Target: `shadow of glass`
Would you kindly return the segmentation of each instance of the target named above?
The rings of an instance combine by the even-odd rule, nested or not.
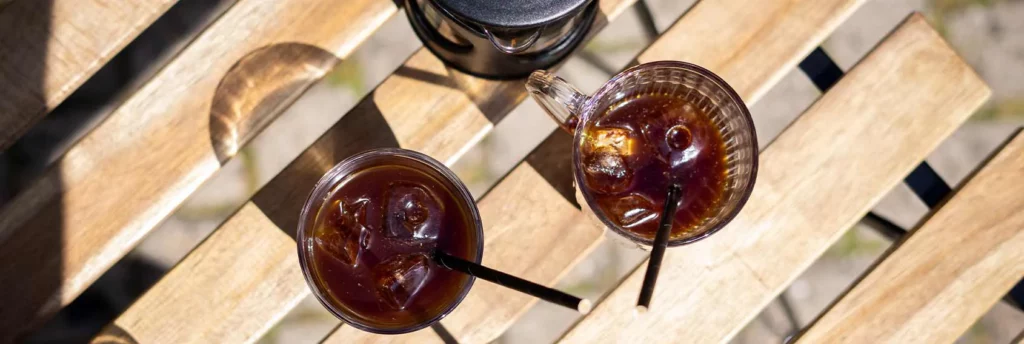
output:
[[[296,43],[284,43],[268,46],[251,52],[236,63],[222,79],[215,93],[210,109],[210,139],[215,152],[222,165],[236,154],[240,148],[260,132],[312,85],[339,63],[340,59],[328,51],[311,45]]]
[[[317,182],[332,167],[346,158],[362,151],[379,148],[396,148],[400,146],[396,137],[374,101],[374,92],[365,97],[314,143],[257,193],[252,200],[278,227],[294,238],[302,205]]]
[[[528,164],[544,178],[546,182],[575,207],[580,208],[575,196],[575,192],[572,160],[573,136],[562,130],[556,129],[539,145],[524,160]]]
[[[78,342],[87,340],[126,308],[138,296],[162,276],[164,269],[138,257],[129,256],[117,263],[95,281],[77,281],[65,277],[65,260],[70,251],[83,248],[66,247],[63,238],[74,234],[65,232],[67,217],[63,210],[63,183],[60,173],[50,166],[72,144],[110,113],[110,108],[149,78],[186,45],[172,43],[186,41],[197,34],[227,8],[231,0],[181,0],[141,33],[9,148],[0,155],[0,206],[5,207],[0,222],[0,257],[5,263],[0,268],[0,327],[0,342]],[[51,0],[0,1],[0,79],[18,86],[22,93],[43,99],[48,45],[70,43],[49,41],[50,26],[63,18],[54,12]],[[19,192],[30,187],[50,190],[54,196],[47,196],[42,206],[24,207],[26,199],[17,197]],[[6,204],[16,198],[18,203]],[[0,110],[0,116],[10,115]]]
[[[556,190],[564,199],[574,206],[579,209],[580,207],[575,195],[575,190],[572,160],[572,147],[573,136],[560,129],[554,131],[529,153],[521,163],[527,164],[546,180],[549,186]],[[514,169],[509,171],[497,181],[484,193],[477,199],[482,200],[502,182]]]

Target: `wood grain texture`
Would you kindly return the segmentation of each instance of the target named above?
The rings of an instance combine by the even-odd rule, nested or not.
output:
[[[641,61],[684,59],[718,67],[716,71],[737,88],[748,101],[755,99],[810,52],[836,25],[859,5],[861,1],[804,2],[790,9],[794,12],[779,16],[789,20],[761,21],[758,9],[747,9],[744,13],[753,20],[717,21],[719,11],[740,7],[741,1],[729,2],[703,2],[686,14],[682,19],[659,38],[650,49],[641,55]],[[565,197],[550,185],[565,185],[550,178],[567,177],[570,168],[561,168],[564,175],[554,175],[547,167],[570,161],[566,151],[547,145],[568,143],[555,134],[513,171],[479,203],[486,229],[485,263],[544,284],[553,284],[603,238],[603,228],[586,219]],[[491,341],[506,329],[537,300],[488,284],[477,285],[460,307],[441,323],[461,342],[478,343]],[[732,32],[738,36],[719,35],[703,40],[693,39],[695,32],[703,32],[691,23],[713,22],[724,32]],[[721,42],[744,42],[753,34],[770,41],[738,44],[723,55],[703,54],[716,51]],[[371,340],[380,336],[365,334],[360,336],[342,328],[344,340]],[[778,12],[775,3],[759,5],[761,10]],[[792,19],[796,17],[817,19],[816,26]],[[687,40],[693,45],[686,46],[665,43]],[[328,339],[340,341],[338,332]],[[813,16],[802,11],[817,10]]]
[[[657,41],[638,57],[638,61],[642,63],[669,58],[690,62],[704,67],[719,75],[730,84],[745,101],[750,102],[757,99],[796,65],[800,60],[792,58],[793,52],[801,52],[801,59],[823,41],[839,25],[863,4],[865,0],[787,1],[731,1],[703,1],[696,4],[683,18],[673,25],[673,34]],[[752,68],[748,66],[766,66],[772,68]]]
[[[0,151],[5,150],[35,123],[61,102],[175,3],[178,0],[31,0],[13,2],[0,8],[0,100]]]
[[[922,225],[915,230],[850,290],[833,305],[799,338],[798,343],[952,343],[972,325],[1024,276],[1024,182],[1024,135],[1019,134],[959,190],[959,191]]]
[[[280,43],[305,43],[343,58],[397,10],[391,0],[298,0],[276,1],[243,0],[232,7],[100,125],[70,149],[41,179],[17,196],[0,214],[0,261],[13,263],[0,265],[0,305],[0,328],[32,318],[42,318],[68,303],[176,208],[221,166],[212,146],[210,124],[215,92],[226,73],[249,53]],[[247,121],[246,114],[239,114],[237,121]],[[235,144],[243,146],[247,137],[243,137]]]
[[[476,78],[447,67],[426,48],[421,48],[370,94],[363,99],[254,196],[253,201],[281,228],[291,232],[297,224],[297,217],[308,192],[325,172],[339,162],[356,153],[374,148],[399,147],[419,151],[447,164],[454,162],[467,150],[493,129],[494,123],[500,120],[526,96],[523,80],[499,81]],[[631,5],[635,0],[601,1],[599,18],[593,25],[591,35],[597,32]]]
[[[755,99],[810,52],[836,25],[859,5],[859,1],[806,2],[791,8],[792,12],[783,17],[790,20],[762,21],[758,20],[721,22],[716,20],[718,11],[706,9],[721,5],[720,10],[739,7],[741,2],[703,2],[690,12],[658,39],[651,49],[641,55],[641,61],[684,59],[718,67],[716,71],[737,88],[748,101]],[[486,228],[485,263],[544,284],[553,284],[603,238],[604,228],[590,221],[551,185],[563,185],[550,178],[568,177],[569,168],[562,168],[564,175],[555,176],[542,170],[552,165],[570,160],[565,151],[534,159],[519,165],[494,189],[489,192],[479,204]],[[460,307],[442,322],[460,342],[481,343],[493,340],[534,304],[535,300],[490,284],[476,286]],[[693,40],[694,32],[703,32],[690,23],[715,22],[723,32],[732,32],[738,36],[718,35],[713,39]],[[713,53],[722,42],[742,42],[754,34],[770,41],[738,44],[725,55],[703,54],[705,50]],[[531,155],[537,155],[542,151],[560,151],[546,145],[567,143],[556,135]],[[817,19],[817,26],[793,20],[794,16]],[[748,8],[745,14],[757,19],[760,11]],[[665,43],[690,39],[690,46]],[[776,11],[773,4],[764,4],[763,10]],[[803,13],[810,8],[819,11],[813,16]],[[351,339],[354,334],[346,332],[345,339]],[[816,6],[826,6],[825,14]],[[362,335],[363,339],[380,336]]]
[[[487,266],[549,286],[554,284],[602,241],[603,229],[593,225],[570,203],[563,199],[552,187],[537,188],[533,186],[546,184],[546,180],[532,169],[515,170],[478,205],[484,220],[486,242],[483,263]],[[441,322],[460,343],[486,343],[495,340],[536,302],[536,298],[482,280],[473,289],[460,306]],[[548,205],[539,210],[537,204]]]
[[[217,232],[244,233],[232,227],[242,224],[277,227],[292,235],[297,225],[298,213],[309,191],[326,170],[350,155],[369,148],[387,146],[408,148],[427,153],[439,159],[450,161],[493,127],[492,120],[497,121],[525,96],[525,90],[519,81],[497,82],[474,78],[449,69],[425,49],[421,49],[368,96],[259,192],[245,207],[259,209],[259,213],[244,211],[236,213]],[[266,316],[254,316],[230,303],[213,303],[202,309],[203,319],[214,313],[220,324],[233,324],[233,335],[247,340],[258,337],[256,332],[270,325],[294,306],[293,300],[309,295],[305,280],[287,270],[269,270],[256,279],[249,276],[253,272],[223,264],[202,265],[205,273],[232,280],[252,280],[250,284],[235,286],[234,293],[247,294],[258,290],[273,291],[261,295]],[[134,315],[124,314],[101,336],[135,337],[137,331],[147,332],[163,323],[164,313],[183,314],[201,312],[197,309],[175,308],[178,299],[187,300],[201,293],[203,299],[216,299],[206,295],[214,284],[190,282],[190,276],[182,273],[168,276],[146,293],[145,298],[164,300],[164,308],[153,308],[147,317],[140,310]],[[358,341],[419,342],[439,339],[427,329],[405,336],[376,336],[342,327],[337,338],[346,342]],[[215,235],[207,239],[202,246],[217,245],[225,256],[244,256],[252,248],[214,242],[238,240],[234,235]],[[632,0],[602,1],[603,18],[611,20],[628,8]],[[296,243],[284,233],[263,240],[275,240],[294,249]],[[176,268],[191,266],[193,260],[204,259],[202,255],[191,255]],[[264,235],[262,231],[249,231],[244,235]],[[213,332],[200,325],[198,332]],[[292,259],[292,264],[298,269],[297,261]],[[192,304],[188,301],[179,304],[185,306]],[[606,23],[598,22],[598,29]]]
[[[140,298],[97,338],[96,343],[109,342],[109,338],[130,338],[129,343],[231,343],[254,342],[285,314],[290,307],[282,307],[283,304],[294,306],[309,293],[296,260],[296,247],[289,237],[278,229],[253,204],[247,204],[238,213],[246,216],[235,216],[194,250],[162,279],[147,293]],[[282,280],[292,283],[264,283],[267,276],[283,276]],[[245,273],[223,274],[224,269]],[[270,299],[279,295],[289,295],[284,299]]]
[[[552,285],[601,241],[603,229],[586,220],[575,206],[563,198],[553,187],[536,187],[547,183],[544,176],[531,169],[516,169],[478,203],[485,230],[484,265],[543,284]],[[478,279],[473,288],[459,307],[441,322],[460,343],[485,343],[493,341],[538,300],[534,298]],[[405,342],[414,342],[421,332],[398,336],[380,336],[343,326],[327,338],[327,342],[361,342],[388,343],[396,337]]]
[[[564,337],[562,342],[726,342],[863,215],[891,188],[985,101],[991,91],[920,16],[914,14],[789,127],[761,154],[758,180],[748,203],[733,222],[720,232],[698,243],[667,251],[650,311],[644,318],[630,317],[644,271],[636,270],[591,313]]]

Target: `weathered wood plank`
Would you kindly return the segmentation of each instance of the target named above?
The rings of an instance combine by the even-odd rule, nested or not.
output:
[[[31,0],[13,2],[0,8],[0,100],[0,151],[5,150],[35,123],[60,103],[178,0],[122,0],[110,1],[88,0]]]
[[[879,199],[986,100],[990,92],[984,83],[926,23],[922,16],[914,14],[784,132],[761,155],[758,179],[752,197],[738,217],[723,231],[703,241],[667,252],[650,312],[644,318],[630,318],[644,271],[634,272],[591,313],[564,337],[562,342],[722,342],[728,340],[862,216]]]
[[[752,4],[740,1],[707,1],[699,4],[664,34],[639,59],[643,62],[668,59],[683,59],[711,66],[738,89],[749,102],[755,99],[795,65],[852,11],[859,5],[861,1],[805,1],[784,10],[776,2]],[[553,284],[602,239],[603,229],[585,219],[573,205],[563,186],[571,184],[570,147],[568,135],[559,132],[553,134],[479,203],[486,230],[485,262],[497,268],[523,275],[541,283]],[[478,343],[494,340],[537,300],[486,283],[476,286],[462,305],[441,323],[461,342]],[[716,22],[719,29],[714,37],[697,35],[710,30],[699,23]],[[343,329],[345,341],[354,338],[371,339],[380,336],[354,334]],[[716,19],[724,10],[738,16],[736,20],[724,22]],[[767,11],[779,17],[769,21],[761,17]],[[816,21],[812,25],[793,18]],[[722,42],[739,42],[733,46]],[[688,45],[676,44],[684,40]]]
[[[273,295],[291,295],[288,299],[274,300],[294,306],[309,292],[304,284],[290,283],[270,284],[262,282],[265,276],[288,276],[290,280],[302,280],[302,273],[295,256],[295,245],[286,234],[277,229],[253,204],[247,204],[229,222],[200,245],[152,288],[163,290],[188,290],[198,285],[206,287],[203,292],[180,298],[167,298],[157,293],[147,293],[140,298],[93,342],[144,343],[183,343],[188,342],[231,343],[254,342],[274,323],[287,313],[287,308],[276,302],[266,302]],[[246,273],[222,274],[221,267]],[[107,341],[110,337],[131,339],[131,341]],[[245,314],[245,322],[231,315]]]
[[[494,190],[494,194],[482,200],[479,205],[485,220],[487,242],[483,264],[534,281],[551,286],[557,281],[599,244],[603,236],[603,230],[594,226],[570,203],[566,201],[551,187],[538,188],[533,186],[546,184],[545,178],[531,169],[515,170]],[[538,300],[533,297],[487,282],[475,286],[461,306],[441,322],[461,343],[486,343],[494,341]],[[534,209],[533,204],[546,204],[551,206],[543,209]],[[522,213],[522,209],[536,210],[530,213]],[[567,217],[563,214],[576,215]]]
[[[257,207],[262,213],[238,212],[216,232],[228,232],[233,234],[210,237],[202,246],[213,245],[212,241],[235,241],[237,235],[261,235],[261,231],[228,229],[243,224],[252,227],[274,226],[292,235],[296,227],[299,209],[316,181],[334,164],[357,152],[374,147],[403,147],[421,151],[443,161],[451,161],[493,127],[492,121],[497,121],[526,95],[521,82],[513,81],[498,82],[475,78],[449,69],[426,49],[421,49],[371,94],[366,97],[265,187],[245,207]],[[310,294],[303,278],[285,270],[274,270],[260,276],[251,284],[234,288],[240,295],[255,290],[272,290],[276,293],[261,295],[270,316],[254,316],[244,309],[228,304],[212,304],[202,311],[216,314],[224,323],[241,324],[237,333],[262,329],[294,306],[293,300]],[[186,315],[197,310],[180,310],[172,300],[193,298],[197,294],[207,293],[219,284],[213,280],[190,283],[188,274],[181,273],[164,277],[185,280],[176,282],[166,281],[148,291],[145,297],[165,301],[158,307],[148,307],[151,316],[133,318],[136,323],[119,318],[108,334],[120,329],[129,334],[136,328],[156,328],[168,313]],[[601,1],[602,18],[596,25],[596,30],[616,17],[632,4],[632,0]],[[234,269],[229,263],[206,266],[207,273],[230,279],[248,278],[249,271]],[[254,247],[217,245],[224,248],[223,255],[241,257],[251,254]],[[378,337],[383,340],[403,341],[435,336],[429,331],[420,331],[408,339],[401,337]],[[190,264],[204,256],[191,254],[175,270]],[[286,237],[274,237],[265,240],[277,240],[294,248],[295,242]],[[342,337],[346,342],[360,339]],[[297,260],[292,262],[298,270]],[[238,217],[254,217],[244,220]]]
[[[233,6],[178,56],[94,130],[75,145],[41,179],[17,196],[0,214],[0,262],[0,283],[5,290],[0,296],[0,327],[7,329],[47,316],[72,299],[122,256],[204,182],[234,153],[278,114],[268,103],[285,103],[338,61],[334,54],[343,58],[397,10],[392,0],[298,0],[276,1],[243,0]],[[302,68],[303,78],[288,77],[288,69]]]
[[[952,343],[1024,276],[1024,182],[1024,133],[1018,135],[962,187],[959,191],[922,225],[914,231],[832,306],[799,338],[798,343]]]

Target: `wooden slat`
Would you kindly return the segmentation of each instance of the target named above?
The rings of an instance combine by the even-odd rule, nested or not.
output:
[[[952,343],[1024,276],[1024,182],[1024,134],[1019,134],[943,206],[875,267],[821,316],[799,339],[797,343]]]
[[[497,121],[526,95],[521,81],[498,82],[475,78],[449,69],[426,49],[421,49],[371,94],[366,97],[265,187],[244,207],[257,209],[261,212],[238,212],[217,231],[231,234],[212,236],[201,246],[214,245],[225,248],[220,253],[225,256],[244,257],[259,248],[214,243],[217,241],[235,241],[241,236],[262,235],[264,228],[279,228],[290,234],[295,232],[299,210],[309,191],[327,169],[354,153],[374,147],[403,147],[421,151],[443,161],[451,161],[493,127],[492,121]],[[286,270],[267,270],[254,278],[252,271],[236,269],[230,264],[212,264],[205,267],[207,273],[232,280],[251,279],[254,283],[234,288],[237,293],[243,294],[258,290],[274,290],[275,293],[259,295],[268,308],[258,316],[229,304],[211,304],[201,312],[216,314],[222,323],[239,324],[237,331],[262,330],[292,308],[294,300],[310,294],[302,277]],[[183,281],[163,281],[145,294],[146,299],[165,300],[162,304],[129,311],[138,314],[146,312],[149,316],[126,319],[120,318],[102,336],[127,337],[172,321],[177,317],[190,317],[196,309],[178,308],[189,303],[178,303],[173,300],[194,298],[218,287],[217,280],[191,280],[187,272],[165,276]],[[633,0],[606,1],[601,2],[601,18],[595,25],[595,32],[624,11]],[[428,331],[421,331],[411,337],[387,337],[388,340],[412,340],[434,336]],[[174,271],[193,265],[204,256],[191,254]],[[295,242],[287,237],[275,236],[264,240],[276,240],[294,249]],[[257,338],[257,332],[245,338]],[[234,229],[242,224],[247,228]]]
[[[62,101],[178,0],[30,0],[13,2],[0,8],[0,100],[0,151],[5,150],[36,122]]]
[[[0,293],[0,326],[5,329],[46,315],[65,305],[129,250],[217,170],[231,154],[213,147],[241,147],[278,113],[274,111],[232,113],[255,108],[265,99],[248,98],[258,96],[288,98],[280,93],[297,93],[331,67],[337,56],[344,57],[397,10],[392,0],[295,0],[277,1],[243,0],[233,6],[167,66],[75,146],[36,183],[21,193],[0,214],[0,262],[0,283],[6,292]],[[278,80],[279,72],[288,68],[308,68],[309,80]],[[252,74],[225,76],[238,62],[240,72]],[[272,64],[283,60],[284,67]],[[235,86],[226,90],[217,85]],[[246,58],[250,52],[261,51]]]
[[[637,58],[641,63],[667,59],[675,59],[690,62],[704,67],[723,77],[747,103],[756,100],[817,46],[840,24],[854,12],[866,0],[829,1],[703,1],[695,5],[673,28],[677,33],[669,39],[660,39]]]
[[[541,281],[555,280],[567,272],[566,266],[573,265],[600,242],[601,231],[590,225],[575,208],[568,204],[569,209],[559,207],[548,209],[549,212],[562,211],[574,212],[578,216],[567,221],[556,216],[545,216],[538,214],[493,214],[499,207],[495,206],[481,215],[486,219],[489,213],[492,219],[506,221],[521,221],[535,225],[529,231],[519,232],[500,231],[508,228],[485,225],[485,237],[489,241],[485,246],[483,264],[530,280]],[[471,292],[455,311],[443,320],[442,324],[461,343],[485,343],[492,342],[533,304],[536,299],[478,279]],[[332,344],[351,343],[420,343],[424,337],[434,337],[432,332],[422,331],[396,336],[376,335],[343,325],[325,339],[324,343]],[[532,197],[510,200],[514,203],[561,198],[548,187],[547,194],[537,194]],[[517,179],[517,183],[507,183],[508,187],[533,182],[545,183],[539,175],[521,175],[508,177]],[[508,240],[512,236],[526,237],[532,240]],[[566,228],[570,232],[549,230],[552,228]],[[548,255],[536,255],[538,251],[553,253]],[[512,204],[511,209],[519,208]]]
[[[549,187],[538,188],[533,186],[547,184],[543,176],[532,170],[516,170],[478,204],[485,222],[487,242],[483,263],[489,266],[534,281],[552,286],[601,242],[603,231],[595,227],[569,202],[563,199],[557,191]],[[493,341],[504,332],[536,302],[536,298],[486,282],[474,287],[463,304],[441,322],[461,343],[485,343]],[[534,209],[535,204],[548,204],[552,207],[541,209]],[[572,214],[577,216],[566,217],[562,214]],[[524,208],[534,212],[523,213]]]
[[[301,292],[306,286],[294,283],[272,284],[262,283],[262,277],[269,275],[287,275],[292,280],[302,280],[302,274],[296,261],[296,247],[287,235],[273,226],[263,226],[267,221],[259,209],[250,204],[242,208],[235,217],[196,249],[153,288],[180,290],[202,285],[210,287],[205,292],[193,294],[186,298],[169,299],[155,293],[146,293],[97,338],[97,342],[134,343],[182,343],[189,342],[230,343],[253,342],[285,313],[277,311],[279,305],[265,300],[270,295],[293,295],[290,299],[280,301],[294,306],[306,295]],[[264,321],[235,321],[229,315],[236,313]],[[222,275],[215,267],[222,266],[245,273]],[[111,337],[132,339],[129,341],[108,341]]]
[[[641,61],[682,59],[710,66],[738,89],[748,101],[754,100],[790,69],[862,2],[858,1],[802,1],[786,9],[774,2],[753,4],[743,1],[705,1],[693,8],[641,56]],[[547,284],[553,284],[603,238],[603,229],[587,220],[572,203],[571,189],[567,194],[561,186],[571,185],[570,136],[559,132],[554,134],[523,163],[514,170],[479,203],[485,226],[485,264]],[[477,285],[460,307],[441,322],[460,342],[479,343],[493,341],[537,300],[485,282]],[[354,329],[343,327],[327,339],[334,342],[375,341],[382,337],[362,333]],[[719,35],[710,36],[694,34],[708,31],[702,24],[717,23]],[[736,20],[725,22],[716,20],[724,11],[736,16]],[[766,21],[762,16],[765,12],[777,14],[778,18]],[[733,46],[722,42],[738,42]]]
[[[891,188],[988,98],[990,90],[921,17],[914,14],[786,130],[761,154],[758,181],[746,207],[727,228],[703,241],[667,251],[650,313],[641,318],[630,317],[643,276],[643,270],[636,270],[591,313],[564,337],[563,342],[723,342],[729,339],[861,217]]]
[[[496,190],[509,197],[490,197],[480,202],[481,215],[485,220],[485,244],[483,264],[530,280],[551,284],[565,273],[600,242],[602,231],[589,223],[580,212],[551,188],[531,188],[537,183],[546,183],[542,176],[531,170],[522,170],[508,176]],[[486,281],[478,280],[466,298],[455,311],[442,320],[442,324],[461,343],[487,343],[493,341],[536,302],[536,298],[501,287]],[[394,337],[370,334],[348,326],[343,326],[327,338],[328,343],[370,342],[375,343],[387,343]],[[552,204],[551,200],[561,200],[555,206],[530,214],[516,213],[517,209],[526,208],[526,202]],[[533,193],[511,192],[511,188],[533,189]],[[416,332],[401,341],[413,342]],[[575,214],[569,218],[554,213]]]

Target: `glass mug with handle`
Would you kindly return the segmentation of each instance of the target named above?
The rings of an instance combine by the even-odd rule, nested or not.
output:
[[[667,191],[673,183],[681,189],[668,245],[677,246],[695,242],[717,232],[735,217],[750,195],[756,178],[758,162],[758,148],[753,121],[744,102],[724,80],[702,67],[679,61],[659,61],[632,67],[613,77],[591,96],[585,95],[564,80],[546,71],[537,70],[529,77],[526,87],[534,98],[563,129],[574,135],[572,154],[574,179],[581,206],[611,230],[643,248],[651,246],[661,218]]]

